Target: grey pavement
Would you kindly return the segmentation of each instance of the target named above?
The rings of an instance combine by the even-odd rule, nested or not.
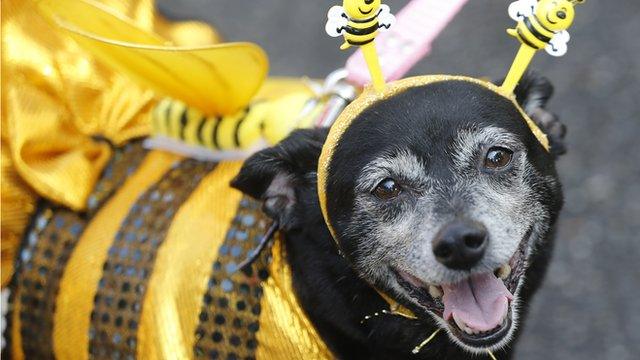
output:
[[[640,0],[589,0],[578,8],[568,54],[559,60],[540,52],[531,66],[553,80],[557,92],[549,108],[558,114],[568,127],[568,153],[557,163],[566,192],[566,205],[560,222],[555,256],[544,286],[533,301],[531,313],[517,350],[516,359],[640,359],[640,132]],[[213,23],[229,41],[253,41],[264,47],[270,57],[272,75],[323,77],[345,62],[347,56],[338,49],[339,41],[323,34],[326,9],[339,1],[317,0],[158,0],[161,11],[177,19],[200,19]],[[508,1],[488,0],[471,0],[436,42],[430,56],[417,65],[411,74],[448,73],[497,78],[504,76],[517,48],[517,42],[505,34],[505,29],[513,24],[506,12]],[[386,1],[396,12],[406,1]]]

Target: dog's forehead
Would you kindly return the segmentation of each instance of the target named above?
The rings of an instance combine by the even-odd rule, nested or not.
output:
[[[456,152],[455,148],[464,145],[460,140],[466,140],[468,146],[472,146],[480,139],[499,134],[508,134],[515,140],[525,136],[531,136],[530,131],[518,110],[511,101],[486,88],[469,82],[452,80],[409,88],[395,95],[373,104],[360,113],[353,121],[342,137],[335,151],[333,165],[340,166],[347,166],[352,174],[380,157],[392,158],[394,153],[410,153],[422,159],[427,159],[434,154]]]

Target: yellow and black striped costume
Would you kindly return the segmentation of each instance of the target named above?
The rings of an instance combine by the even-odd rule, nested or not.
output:
[[[222,359],[327,358],[332,357],[306,316],[293,293],[291,275],[280,240],[276,240],[271,251],[264,251],[251,266],[241,270],[236,266],[252,252],[269,223],[256,204],[228,185],[241,166],[240,162],[202,162],[158,150],[145,150],[140,142],[151,133],[150,117],[159,100],[155,93],[129,77],[110,68],[82,48],[69,35],[40,17],[35,5],[47,2],[56,7],[63,1],[28,1],[2,0],[2,75],[2,290],[11,290],[4,358],[27,359],[163,359],[218,358]],[[171,24],[156,17],[152,0],[101,0],[102,4],[131,17],[138,30],[162,34],[173,43],[191,46],[217,41],[214,31],[200,23]],[[262,86],[266,94],[285,94],[305,86],[299,82],[268,82]],[[234,58],[249,48],[244,45],[210,50],[209,56]],[[91,1],[64,1],[65,6],[86,8]],[[203,66],[205,53],[190,57]],[[142,47],[139,54],[145,60],[148,48]],[[157,38],[137,33],[144,40]],[[213,62],[208,67],[229,65]],[[165,60],[174,60],[175,50]],[[247,58],[254,59],[257,53],[250,52]]]
[[[16,262],[15,273],[11,286],[11,308],[8,334],[11,354],[16,358],[51,358],[70,359],[99,358],[148,359],[193,358],[247,359],[254,358],[329,358],[329,353],[297,303],[291,287],[291,278],[281,245],[277,242],[272,252],[263,252],[252,265],[241,270],[236,266],[254,251],[269,222],[260,210],[260,204],[229,188],[228,183],[239,169],[240,163],[212,163],[183,158],[159,151],[145,151],[137,141],[116,150],[89,198],[90,205],[86,212],[75,212],[46,201],[41,201],[26,232]]]

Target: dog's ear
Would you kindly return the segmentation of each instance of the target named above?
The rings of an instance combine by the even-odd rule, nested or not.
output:
[[[546,110],[546,105],[553,93],[553,87],[548,79],[534,72],[528,72],[523,77],[514,91],[517,101],[529,116],[541,129],[548,137],[550,144],[552,154],[556,157],[566,152],[564,141],[566,133],[566,129],[565,125],[561,123],[556,115]]]
[[[243,165],[239,173],[231,182],[231,186],[254,198],[263,201],[263,209],[267,215],[279,222],[280,228],[289,229],[295,227],[300,219],[300,211],[294,211],[303,196],[308,195],[311,190],[315,197],[317,164],[328,130],[324,129],[306,129],[293,131],[289,136],[276,145],[258,152],[247,159]]]

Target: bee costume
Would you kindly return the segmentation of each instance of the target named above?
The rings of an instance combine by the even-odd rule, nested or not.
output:
[[[88,358],[163,359],[167,358],[326,359],[333,357],[296,300],[284,248],[277,234],[270,251],[260,251],[274,227],[255,201],[228,187],[242,162],[219,160],[239,157],[282,138],[294,128],[330,124],[328,114],[336,114],[355,95],[344,89],[331,94],[311,88],[300,80],[266,79],[267,59],[261,48],[249,43],[221,43],[212,28],[197,22],[169,23],[155,13],[153,1],[137,0],[35,0],[23,1],[2,1],[2,287],[11,291],[4,354],[16,359],[32,358],[84,359]],[[376,86],[365,90],[338,118],[323,149],[318,170],[318,191],[324,218],[335,237],[327,210],[331,205],[332,153],[354,118],[367,107],[410,87],[451,80],[469,81],[484,86],[512,101],[544,148],[549,148],[545,137],[514,101],[510,84],[516,84],[535,51],[521,50],[503,86],[499,88],[477,79],[447,76],[429,76],[405,79],[385,85],[373,46],[364,52]],[[356,19],[347,19],[346,43],[359,46],[353,35]],[[407,317],[413,315],[380,293],[391,305],[390,311]],[[356,36],[375,34],[364,45],[373,44],[377,28]],[[376,12],[378,25],[387,23],[382,12]],[[530,29],[522,18],[516,29]],[[560,0],[556,3],[573,8],[573,2]],[[526,34],[517,37],[527,47]],[[382,7],[378,0],[372,0],[374,8]],[[417,347],[418,352],[436,334]]]

